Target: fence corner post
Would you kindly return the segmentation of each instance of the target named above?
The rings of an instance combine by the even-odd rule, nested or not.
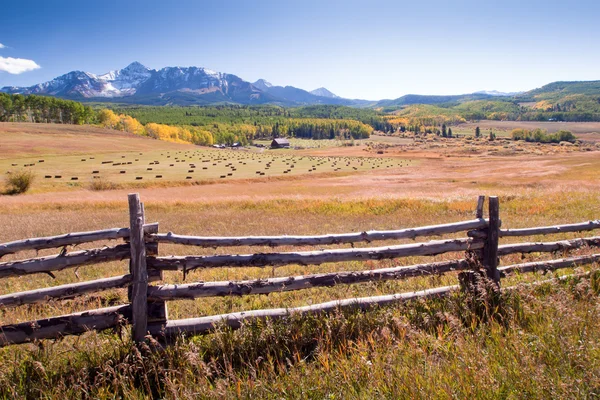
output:
[[[498,266],[498,248],[500,223],[499,212],[499,201],[497,196],[489,196],[489,218],[488,233],[483,251],[483,264],[486,270],[487,277],[495,282],[499,287],[500,283],[500,274],[497,268]]]
[[[131,253],[130,266],[130,272],[132,276],[131,300],[132,322],[132,338],[135,343],[140,343],[144,341],[147,331],[148,310],[147,301],[148,276],[146,258],[146,249],[144,235],[144,227],[145,219],[143,206],[140,202],[139,194],[129,194],[128,197],[130,220],[130,249]]]

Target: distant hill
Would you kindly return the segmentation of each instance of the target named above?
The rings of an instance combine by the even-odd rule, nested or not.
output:
[[[574,95],[600,96],[600,81],[560,81],[556,82],[553,82],[536,89],[522,93],[514,97],[523,101],[548,100],[555,100],[557,101],[567,96]]]
[[[431,105],[447,103],[461,103],[467,101],[490,99],[496,97],[492,95],[483,93],[472,93],[474,94],[454,95],[423,95],[409,94],[393,100],[382,100],[376,103],[375,107],[399,107],[417,104],[424,104]]]
[[[263,79],[259,79],[251,85],[288,104],[307,105],[329,104],[330,105],[346,105],[348,106],[359,105],[357,101],[341,98],[328,91],[327,89],[321,88],[311,92],[291,86],[276,86]]]

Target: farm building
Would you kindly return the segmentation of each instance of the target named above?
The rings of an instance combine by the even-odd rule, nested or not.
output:
[[[271,148],[289,148],[290,146],[289,140],[286,138],[275,138],[271,143]]]

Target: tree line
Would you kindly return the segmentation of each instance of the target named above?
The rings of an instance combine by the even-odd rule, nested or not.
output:
[[[237,123],[233,124],[213,122],[204,126],[182,125],[172,125],[149,122],[144,125],[132,116],[124,114],[118,114],[108,109],[104,109],[98,112],[97,118],[100,125],[104,127],[173,142],[193,143],[198,145],[227,144],[239,143],[245,145],[256,139],[279,137],[293,137],[315,139],[357,139],[368,138],[372,130],[371,126],[352,120],[297,118],[288,118],[282,122],[262,125],[257,124]]]
[[[85,106],[81,103],[74,101],[44,96],[0,93],[0,121],[5,122],[26,122],[49,123],[74,124],[83,124],[95,122],[96,112],[89,106]]]

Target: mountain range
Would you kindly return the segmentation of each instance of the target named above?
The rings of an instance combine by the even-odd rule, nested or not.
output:
[[[536,99],[559,100],[567,94],[582,93],[588,95],[600,93],[600,81],[580,82],[555,82],[531,91],[519,93],[506,93],[495,91],[483,91],[460,95],[444,95],[440,96],[408,94],[396,99],[373,101],[343,98],[322,87],[311,91],[289,86],[276,86],[262,78],[252,83],[232,74],[224,73],[200,67],[167,67],[157,70],[148,68],[137,61],[124,68],[99,75],[81,71],[72,71],[47,82],[28,87],[2,87],[0,91],[12,94],[33,94],[54,96],[74,100],[87,101],[125,103],[151,105],[183,105],[244,104],[275,104],[284,106],[317,105],[323,104],[362,107],[384,107],[395,109],[415,104],[455,104],[476,100],[513,99],[517,101],[531,101]]]
[[[297,105],[330,104],[357,106],[374,103],[362,100],[343,99],[324,88],[317,89],[312,92],[290,86],[275,86],[263,79],[250,83],[233,74],[223,73],[200,67],[166,67],[158,70],[150,69],[138,62],[134,62],[124,68],[99,75],[81,71],[72,71],[47,82],[28,87],[2,87],[0,91],[12,94],[30,94],[47,95],[82,101],[107,101],[125,103],[160,105],[201,105],[225,103],[252,104],[279,104],[289,106]]]

